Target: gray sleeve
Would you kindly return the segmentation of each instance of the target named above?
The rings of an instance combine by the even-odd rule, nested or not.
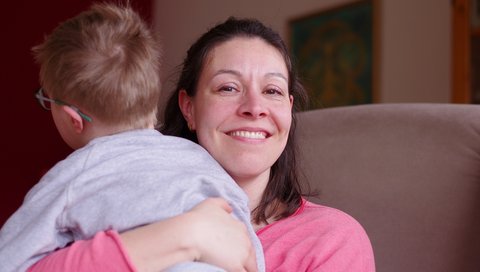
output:
[[[57,248],[65,246],[71,239],[67,233],[63,233],[58,221],[64,208],[65,201],[62,186],[57,186],[53,180],[49,180],[47,176],[30,191],[21,207],[9,218],[0,231],[0,263],[2,272],[25,271],[33,264],[40,259]]]

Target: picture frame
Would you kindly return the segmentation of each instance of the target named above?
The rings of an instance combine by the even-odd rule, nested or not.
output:
[[[470,11],[471,11],[470,15],[471,21],[471,25],[474,30],[480,28],[480,0],[470,0]]]
[[[375,103],[378,99],[376,83],[377,71],[376,58],[376,32],[374,16],[374,6],[379,1],[369,0],[364,0],[345,4],[289,20],[289,35],[290,49],[297,66],[300,77],[309,95],[310,100],[308,109]]]

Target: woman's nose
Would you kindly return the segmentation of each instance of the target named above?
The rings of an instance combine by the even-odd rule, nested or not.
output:
[[[239,114],[246,117],[251,118],[261,118],[267,116],[268,112],[266,108],[265,101],[261,98],[263,98],[260,92],[251,91],[247,91],[242,97],[241,104],[239,108]]]

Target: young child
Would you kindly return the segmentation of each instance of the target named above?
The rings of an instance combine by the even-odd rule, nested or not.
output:
[[[90,9],[59,25],[42,44],[34,48],[35,56],[41,67],[40,76],[42,87],[36,94],[36,98],[45,109],[50,109],[57,129],[66,143],[76,150],[64,160],[56,164],[28,193],[22,205],[5,224],[0,232],[0,256],[1,272],[24,271],[41,258],[75,240],[91,238],[98,231],[112,229],[122,231],[177,215],[190,209],[208,197],[221,197],[227,200],[232,207],[234,216],[246,224],[256,251],[259,272],[265,270],[261,245],[250,223],[250,215],[246,195],[207,152],[202,147],[184,139],[162,135],[154,129],[160,89],[159,74],[159,51],[157,42],[147,26],[131,8],[107,4],[96,4]],[[194,262],[175,266],[171,270],[204,271],[217,271],[221,269],[205,264]]]

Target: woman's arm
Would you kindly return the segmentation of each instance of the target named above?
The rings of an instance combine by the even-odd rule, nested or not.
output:
[[[126,272],[137,271],[126,253],[126,250],[122,243],[120,236],[116,231],[107,231],[97,233],[93,239],[77,241],[70,246],[56,251],[45,257],[30,267],[28,271],[49,271],[53,272],[68,271],[76,272],[85,271],[124,271]]]
[[[245,226],[230,215],[231,208],[224,200],[216,198],[206,200],[188,212],[172,218],[128,231],[119,235],[114,231],[99,232],[93,239],[85,241],[77,241],[69,247],[57,251],[42,259],[30,268],[29,272],[46,271],[52,272],[59,271],[70,271],[74,272],[89,271],[158,271],[178,263],[188,261],[200,261],[224,268],[228,271],[256,271],[255,253],[251,243]]]

